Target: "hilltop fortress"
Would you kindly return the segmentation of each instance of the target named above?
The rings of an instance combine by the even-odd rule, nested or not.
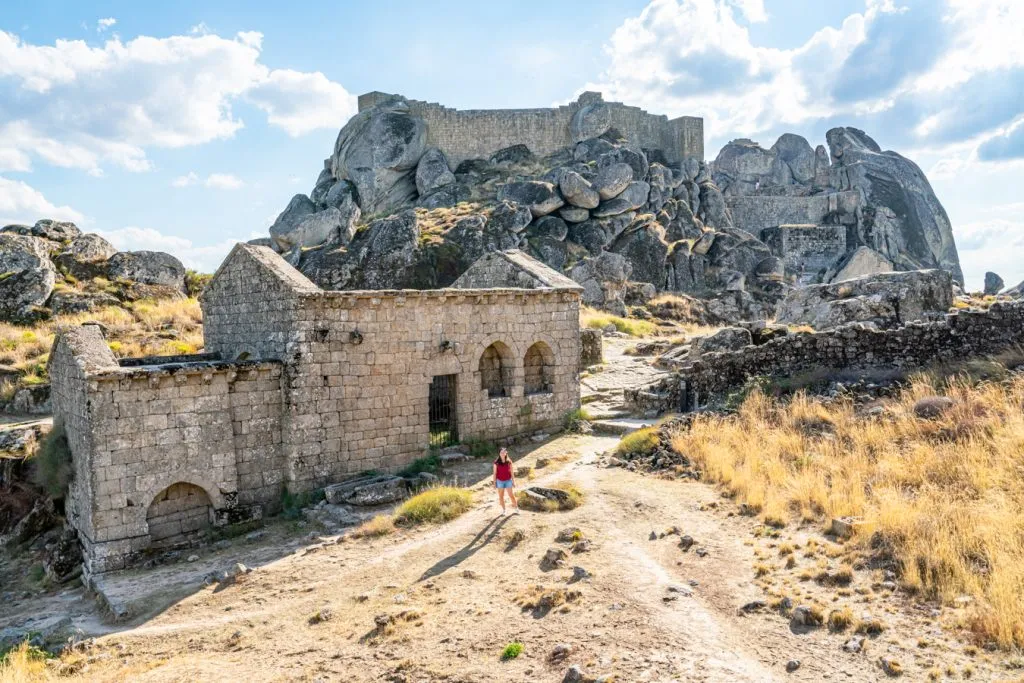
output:
[[[535,155],[544,156],[600,134],[610,127],[616,129],[631,142],[645,148],[662,150],[669,162],[680,162],[687,158],[704,159],[703,118],[687,116],[672,119],[617,102],[605,102],[600,92],[583,92],[574,103],[554,108],[471,110],[457,110],[439,104],[403,98],[408,105],[411,114],[420,117],[427,125],[427,144],[444,152],[453,168],[468,158],[486,158],[496,151],[516,145],[524,145]],[[374,91],[358,96],[358,110],[363,112],[387,100],[403,96]]]

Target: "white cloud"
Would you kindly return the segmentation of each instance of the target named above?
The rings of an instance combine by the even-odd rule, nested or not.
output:
[[[171,185],[178,188],[187,187],[196,184],[199,180],[199,176],[194,172],[190,171],[188,174],[176,177],[172,180]]]
[[[97,32],[103,32],[113,26],[117,23],[116,19],[112,17],[102,18],[97,21]]]
[[[284,69],[278,69],[270,72],[266,79],[251,89],[246,96],[259,108],[267,113],[269,122],[282,128],[290,135],[295,137],[319,128],[340,128],[357,110],[356,97],[347,92],[342,86],[329,80],[321,72],[307,73]]]
[[[753,23],[767,22],[768,16],[764,6],[763,0],[733,0],[734,4],[739,8],[741,12],[747,20]]]
[[[14,180],[0,176],[0,224],[19,223],[31,224],[42,218],[50,218],[80,222],[84,221],[84,215],[68,206],[57,206],[47,200],[43,194],[22,181]]]
[[[181,260],[186,267],[209,273],[214,272],[234,245],[243,239],[226,239],[211,245],[197,246],[189,239],[173,235],[167,235],[155,229],[130,226],[113,230],[100,230],[96,232],[111,242],[118,250],[125,251],[147,250],[167,252]]]
[[[195,36],[196,35],[206,35],[212,32],[209,26],[205,22],[201,21],[200,23],[191,27],[188,34]]]
[[[227,190],[232,190],[239,189],[244,186],[244,182],[235,176],[230,174],[215,173],[208,176],[204,184],[208,188]]]
[[[125,42],[115,36],[97,47],[80,40],[58,40],[52,45],[36,45],[21,40],[18,36],[0,30],[0,99],[4,104],[0,133],[0,165],[24,170],[34,158],[55,165],[98,172],[104,164],[113,164],[131,171],[145,171],[153,168],[145,153],[148,148],[178,148],[231,137],[245,124],[233,111],[232,104],[248,95],[268,116],[269,122],[294,136],[322,127],[338,128],[355,110],[355,100],[344,88],[321,74],[269,69],[261,60],[262,33],[240,31],[233,39],[213,35],[201,24],[193,35],[162,38],[141,36]]]

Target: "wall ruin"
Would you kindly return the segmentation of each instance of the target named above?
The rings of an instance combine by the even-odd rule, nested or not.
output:
[[[550,154],[575,143],[570,129],[573,116],[584,106],[602,101],[600,93],[583,93],[575,103],[552,108],[476,110],[458,110],[435,103],[406,99],[412,113],[427,122],[427,144],[444,150],[452,167],[469,158],[486,158],[499,149],[523,143],[537,156]],[[641,147],[662,149],[669,161],[675,163],[687,158],[704,159],[703,120],[698,117],[681,117],[669,120],[665,115],[653,115],[639,108],[609,101],[606,105],[609,124]],[[362,111],[395,95],[375,91],[358,96],[358,109]]]

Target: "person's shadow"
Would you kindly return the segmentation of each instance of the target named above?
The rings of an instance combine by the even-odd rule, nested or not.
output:
[[[492,541],[510,517],[504,516],[490,520],[467,545],[450,555],[440,560],[425,571],[418,581],[423,581],[437,576],[447,570],[460,564]]]

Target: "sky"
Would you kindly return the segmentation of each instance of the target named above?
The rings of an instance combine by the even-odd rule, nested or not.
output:
[[[782,132],[799,133],[817,146],[831,126],[861,127],[885,149],[896,150],[922,166],[950,217],[969,289],[979,289],[986,269],[996,271],[1011,285],[1024,280],[1024,2],[1017,0],[572,0],[505,3],[455,0],[433,2],[308,0],[299,8],[274,1],[140,3],[136,1],[4,0],[0,9],[0,224],[61,217],[108,238],[119,248],[169,250],[191,267],[212,272],[234,242],[262,236],[293,194],[309,193],[340,128],[356,110],[356,95],[376,89],[458,108],[546,107],[574,100],[584,89],[661,114],[703,116],[709,160],[731,139],[746,136],[768,148]]]

